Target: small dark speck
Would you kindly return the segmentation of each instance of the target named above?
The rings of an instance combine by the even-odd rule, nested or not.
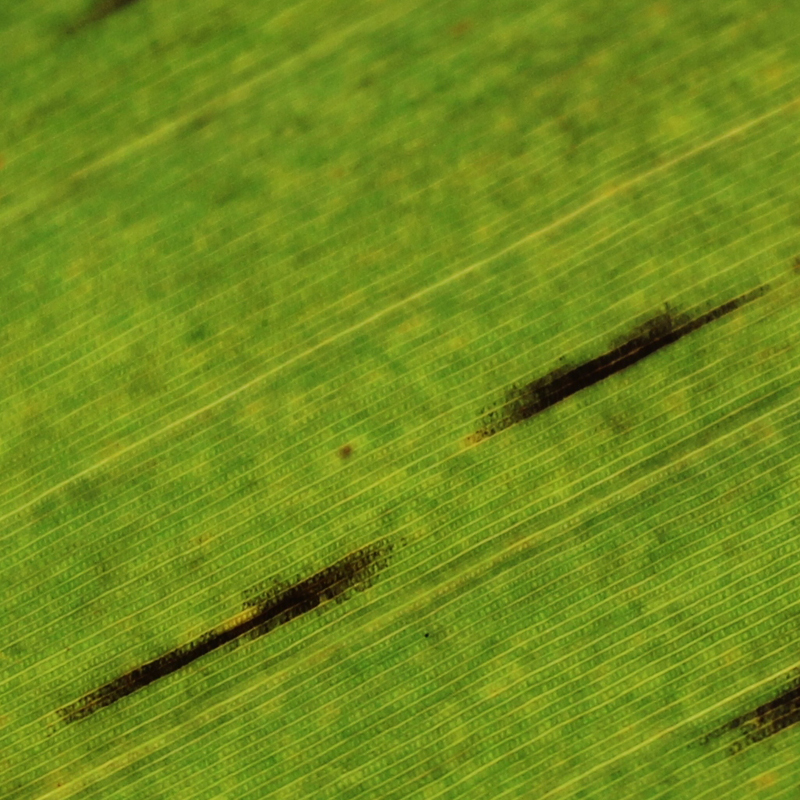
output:
[[[425,638],[429,638],[430,634],[428,633],[426,633],[424,634]]]
[[[793,264],[793,270],[796,274],[800,274],[800,255],[796,255],[794,259]]]
[[[342,460],[346,460],[352,455],[353,449],[350,444],[346,444],[339,448],[338,455]]]

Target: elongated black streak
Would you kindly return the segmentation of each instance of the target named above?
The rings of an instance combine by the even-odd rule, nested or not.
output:
[[[686,315],[676,315],[667,309],[633,331],[621,344],[609,351],[577,366],[562,366],[522,387],[512,387],[500,408],[490,412],[486,418],[485,426],[477,431],[473,438],[480,440],[536,415],[559,402],[635,364],[650,355],[723,316],[760,297],[770,289],[766,284],[693,318]]]
[[[209,653],[246,636],[253,638],[262,635],[331,600],[341,601],[350,595],[350,590],[367,588],[376,572],[385,567],[392,545],[383,544],[358,550],[308,578],[288,587],[253,600],[247,604],[248,612],[242,620],[214,628],[188,644],[181,646],[135,668],[92,691],[75,701],[57,710],[58,716],[66,723],[76,722],[159,679],[176,672]]]
[[[701,744],[705,744],[727,733],[731,733],[736,737],[728,749],[728,754],[734,755],[743,749],[776,734],[800,721],[800,678],[794,670],[795,676],[783,690],[773,699],[759,706],[755,709],[732,719],[712,731],[701,739]]]

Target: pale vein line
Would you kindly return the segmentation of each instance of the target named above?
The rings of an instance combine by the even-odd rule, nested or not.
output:
[[[190,109],[138,138],[109,152],[82,168],[71,173],[68,180],[83,180],[95,171],[120,161],[151,144],[162,141],[195,119],[211,112],[217,112],[249,98],[256,87],[292,67],[317,58],[323,58],[339,51],[352,36],[363,29],[372,26],[377,30],[380,26],[400,20],[415,9],[406,9],[399,13],[385,14],[376,21],[372,18],[362,19],[333,35],[290,57],[264,72],[260,72],[226,92]],[[0,218],[5,225],[33,211],[41,204],[42,194],[38,194],[26,202],[10,208],[8,213]]]

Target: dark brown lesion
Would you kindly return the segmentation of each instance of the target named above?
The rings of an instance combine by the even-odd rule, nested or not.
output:
[[[704,745],[727,734],[732,734],[734,738],[728,748],[728,754],[733,755],[800,722],[800,676],[795,669],[793,676],[776,697],[750,711],[731,719],[702,737],[700,743]]]
[[[769,286],[763,285],[698,315],[677,314],[668,307],[615,342],[613,348],[598,356],[578,365],[565,364],[523,386],[513,385],[506,393],[505,399],[498,405],[483,412],[484,416],[482,425],[470,438],[475,443],[536,415],[582,390],[632,366],[648,356],[721,317],[760,297],[769,290]]]
[[[207,654],[232,643],[261,636],[282,625],[331,601],[340,602],[350,597],[353,591],[362,591],[370,586],[378,572],[385,568],[394,546],[385,541],[352,552],[340,560],[305,579],[289,585],[283,584],[252,594],[245,603],[245,614],[236,620],[216,627],[193,641],[172,650],[129,671],[57,710],[57,714],[63,722],[70,723],[78,721],[150,684],[187,666]]]

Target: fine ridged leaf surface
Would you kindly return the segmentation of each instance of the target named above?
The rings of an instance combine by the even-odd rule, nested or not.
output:
[[[567,0],[274,2],[37,0],[0,9],[0,223],[3,245],[0,329],[0,795],[8,800],[210,798],[579,798],[793,798],[800,776],[800,580],[800,19],[792,4]]]

